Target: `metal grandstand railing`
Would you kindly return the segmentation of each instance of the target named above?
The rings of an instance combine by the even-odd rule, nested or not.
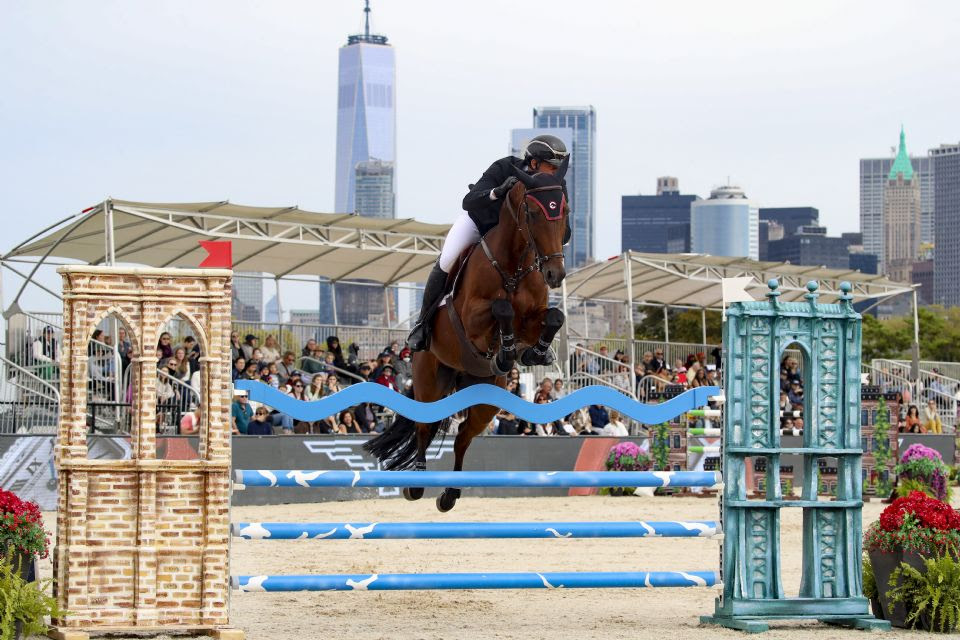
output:
[[[5,357],[0,357],[0,375],[2,382],[0,389],[0,433],[8,434],[17,433],[50,434],[56,433],[59,420],[60,396],[58,382],[41,378],[35,373]]]
[[[922,414],[924,404],[933,400],[942,424],[955,428],[958,422],[958,405],[957,392],[960,381],[953,378],[921,369],[917,380],[912,378],[910,362],[882,359],[874,359],[871,363],[862,365],[862,370],[870,384],[880,386],[883,392],[909,392],[910,404],[917,405]]]

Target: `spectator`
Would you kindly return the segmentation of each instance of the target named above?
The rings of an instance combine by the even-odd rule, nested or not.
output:
[[[340,413],[337,428],[337,432],[343,434],[362,434],[366,432],[356,420],[353,413],[348,410],[345,410]]]
[[[919,410],[916,405],[911,404],[908,408],[902,431],[908,433],[925,433],[921,420]]]
[[[687,368],[681,365],[677,368],[676,379],[677,383],[685,386],[689,386],[689,381],[686,374],[687,372]]]
[[[244,357],[248,360],[252,359],[254,349],[258,348],[259,344],[258,338],[253,334],[247,334],[245,337],[244,342],[241,346]]]
[[[396,382],[393,365],[389,364],[385,364],[380,368],[381,374],[376,378],[375,382],[384,386],[392,390],[396,391]]]
[[[341,389],[339,382],[339,378],[334,374],[331,374],[326,377],[325,394],[328,395],[332,395],[340,391]]]
[[[305,344],[302,350],[301,356],[307,356],[312,357],[314,352],[317,348],[317,343],[315,339],[309,338]]]
[[[243,373],[240,377],[240,379],[249,380],[258,380],[259,364],[255,361],[247,362]]]
[[[266,364],[260,364],[258,370],[258,376],[260,381],[276,389],[279,389],[279,382],[276,376],[271,373],[271,366]]]
[[[199,404],[190,411],[185,412],[180,419],[179,430],[180,435],[193,435],[199,432],[201,424],[201,407]]]
[[[173,358],[176,362],[176,370],[175,377],[182,382],[189,383],[191,372],[190,365],[187,356],[187,350],[182,346],[175,349]]]
[[[328,351],[334,354],[334,366],[343,370],[348,370],[348,365],[344,358],[341,345],[337,336],[327,336],[326,342]]]
[[[257,363],[259,365],[263,361],[262,352],[259,348],[254,348],[251,353],[249,361]]]
[[[722,343],[716,347],[710,352],[715,361],[715,369],[720,370],[722,366]]]
[[[233,368],[231,372],[232,381],[235,381],[240,378],[243,374],[245,370],[246,366],[246,361],[242,355],[234,360],[234,364]]]
[[[365,433],[374,432],[376,425],[376,416],[373,407],[370,403],[364,403],[355,407],[354,418],[357,424],[355,428],[347,432],[351,433]]]
[[[279,345],[274,335],[271,334],[266,336],[263,346],[261,348],[262,360],[268,364],[275,362],[280,358],[280,354]]]
[[[800,381],[795,379],[790,382],[790,388],[788,392],[788,399],[794,410],[803,410],[804,406],[804,393]]]
[[[324,365],[322,353],[316,348],[311,354],[302,356],[301,365],[302,371],[310,376],[323,372],[326,372]]]
[[[555,424],[551,422],[550,423],[540,424],[536,424],[535,429],[535,434],[538,436],[552,436],[559,435]]]
[[[534,396],[534,403],[539,404],[550,402],[554,400],[555,398],[553,394],[553,381],[549,378],[544,378]]]
[[[157,357],[158,361],[172,357],[174,354],[172,343],[171,334],[168,332],[164,332],[160,335],[157,347]]]
[[[590,405],[589,412],[590,421],[594,428],[598,429],[602,429],[609,423],[609,416],[606,408],[601,405]]]
[[[253,411],[249,404],[246,390],[234,390],[234,400],[231,407],[232,423],[232,432],[235,434],[241,434],[245,435],[247,432],[248,425],[253,415]]]
[[[578,434],[584,436],[598,436],[603,435],[602,430],[595,427],[592,423],[588,414],[587,418]]]
[[[520,379],[520,373],[518,368],[514,367],[509,371],[508,380],[515,382],[516,388],[515,394],[523,398],[525,389]]]
[[[498,435],[517,435],[518,431],[518,421],[515,415],[505,410],[501,410],[497,416],[497,425],[495,433]]]
[[[708,385],[707,382],[706,371],[702,368],[698,367],[694,375],[693,379],[689,379],[688,375],[688,384],[690,388],[694,388]]]
[[[55,338],[55,332],[52,326],[45,326],[42,331],[40,336],[33,342],[32,349],[33,361],[37,368],[37,375],[45,380],[52,380],[58,378],[59,351],[57,342]]]
[[[407,389],[407,385],[408,381],[412,381],[412,355],[409,348],[405,347],[400,352],[399,357],[394,364],[396,372],[397,384],[398,388],[402,391]]]
[[[507,380],[505,388],[506,391],[515,395],[519,397],[521,396],[519,386],[516,380]]]
[[[240,343],[238,333],[235,331],[231,333],[230,341],[231,353],[231,360],[235,362],[237,358],[244,356],[242,346]]]
[[[941,419],[936,404],[935,400],[931,399],[927,401],[923,414],[924,421],[923,426],[925,433],[942,434],[943,432]]]
[[[553,394],[555,399],[559,399],[564,397],[566,395],[566,391],[563,379],[558,378],[553,381]]]
[[[793,427],[798,430],[798,433],[802,434],[803,426],[804,426],[804,422],[802,417],[795,417]]]
[[[603,427],[603,435],[610,437],[628,437],[629,433],[626,427],[622,421],[620,421],[620,414],[616,411],[611,411],[609,414],[609,422]]]
[[[326,377],[321,375],[315,375],[311,380],[310,384],[306,390],[305,394],[307,401],[314,401],[323,398],[326,394]]]
[[[658,373],[667,366],[665,361],[664,352],[663,348],[658,347],[654,351],[651,361],[654,373]]]
[[[393,340],[390,344],[385,350],[385,352],[389,352],[393,356],[395,357],[399,355],[399,345],[397,341]]]
[[[359,366],[358,375],[366,381],[371,381],[372,369],[369,363],[365,362]]]
[[[393,354],[388,351],[385,351],[380,353],[373,369],[372,378],[374,381],[381,376],[380,375],[384,366],[389,365],[392,367]]]
[[[247,435],[274,435],[274,429],[269,419],[269,412],[266,407],[261,406],[256,409],[252,418],[248,423],[247,428]]]
[[[295,354],[291,351],[286,351],[283,356],[282,360],[277,365],[277,370],[279,378],[279,382],[281,386],[286,385],[290,377],[295,371]]]

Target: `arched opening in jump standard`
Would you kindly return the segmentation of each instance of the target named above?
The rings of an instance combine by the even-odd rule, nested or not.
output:
[[[89,336],[86,346],[86,420],[89,435],[131,434],[136,418],[134,408],[137,404],[136,396],[138,391],[137,376],[138,368],[136,340],[128,322],[118,313],[111,312],[101,319]]]
[[[204,412],[206,405],[202,396],[204,377],[207,373],[203,358],[206,354],[206,343],[195,322],[183,313],[177,313],[166,320],[158,333],[155,355],[157,361],[156,374],[156,426],[158,434],[175,435],[198,435],[205,422]],[[249,368],[256,366],[251,360]]]

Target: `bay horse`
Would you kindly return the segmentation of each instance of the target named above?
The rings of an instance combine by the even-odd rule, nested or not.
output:
[[[457,390],[482,382],[506,387],[506,375],[517,362],[526,366],[550,364],[554,361],[549,347],[564,321],[564,314],[558,308],[548,308],[548,288],[559,287],[565,276],[563,248],[569,210],[562,183],[569,161],[567,157],[555,174],[539,173],[532,176],[515,168],[518,180],[502,203],[498,224],[467,252],[445,298],[445,307],[437,310],[430,321],[431,335],[428,350],[413,354],[414,398],[420,402],[434,402]],[[437,423],[417,423],[398,414],[385,431],[363,445],[388,470],[426,468],[426,449],[447,420]],[[499,409],[488,405],[470,406],[454,441],[454,471],[460,471],[471,440],[485,430]],[[445,488],[435,503],[441,512],[452,510],[461,494],[460,488]],[[422,498],[424,488],[404,488],[403,494],[409,501]]]

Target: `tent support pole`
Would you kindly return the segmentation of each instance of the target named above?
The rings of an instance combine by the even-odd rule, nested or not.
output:
[[[629,253],[625,252],[623,255],[624,271],[624,278],[627,294],[626,307],[628,334],[626,342],[631,386],[630,387],[630,395],[636,399],[636,384],[635,353],[634,345],[635,333],[633,314],[632,266],[632,262]]]
[[[664,305],[663,309],[664,325],[664,339],[665,343],[669,343],[670,339],[669,330],[668,305]]]
[[[702,342],[705,346],[707,343],[707,331],[706,308],[701,306],[701,314],[702,336]]]
[[[333,322],[334,326],[338,326],[337,300],[336,293],[336,281],[331,280],[329,283],[331,291],[331,299],[333,311],[332,312]]]

